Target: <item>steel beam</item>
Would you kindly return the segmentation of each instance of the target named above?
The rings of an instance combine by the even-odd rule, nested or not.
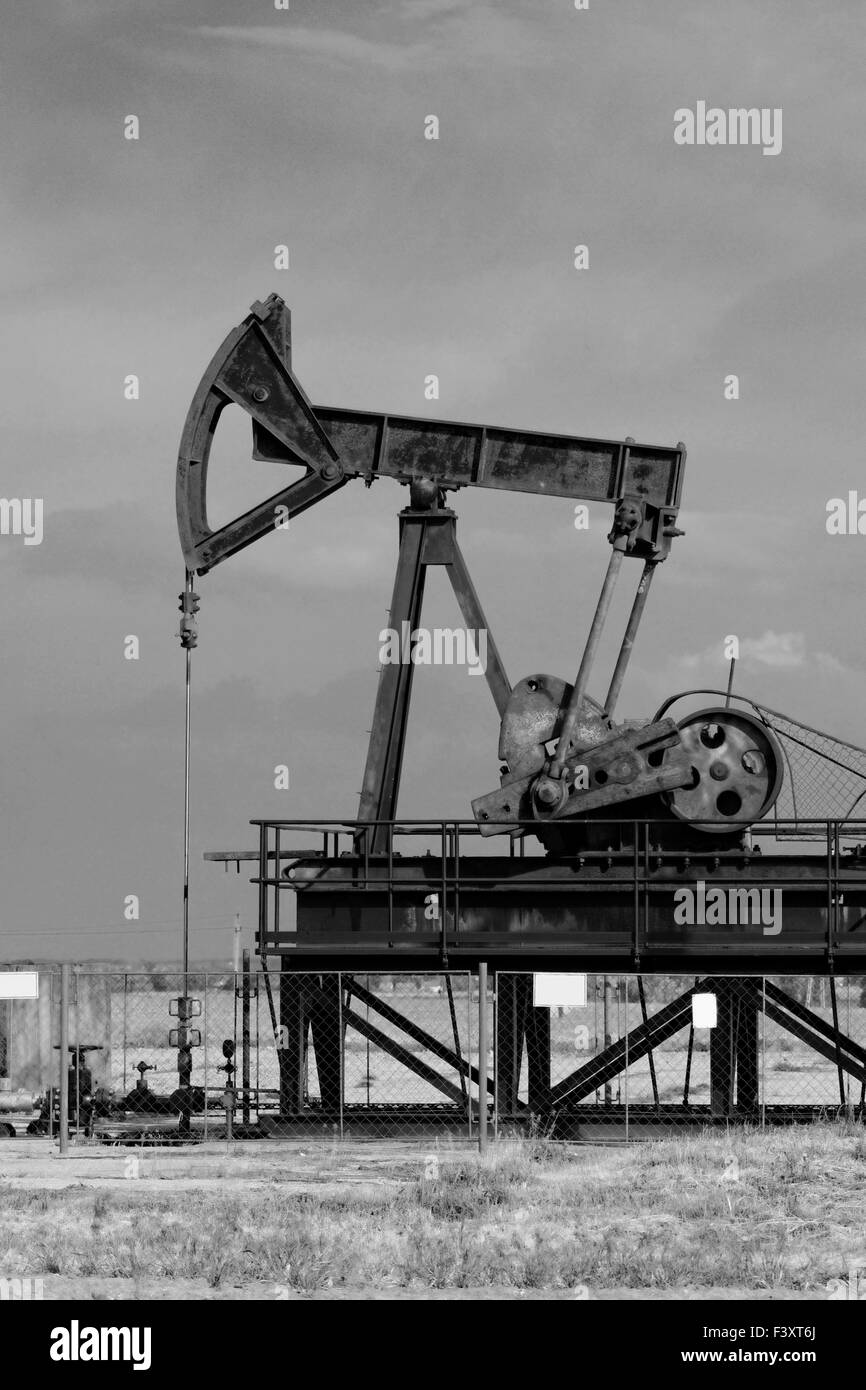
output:
[[[344,1008],[342,1012],[344,1025],[353,1028],[375,1045],[450,1099],[462,1107],[463,1097],[460,1089],[449,1082],[438,1073],[421,1061],[411,1052],[349,1008]],[[329,1002],[318,986],[307,984],[307,992],[314,999],[318,999],[324,1012],[329,1006]]]
[[[377,996],[358,984],[357,978],[353,977],[351,987],[352,995],[388,1021],[398,1027],[432,1054],[454,1067],[460,1075],[478,1084],[479,1080],[479,1070],[457,1053],[394,1009]],[[493,1082],[488,1080],[489,1092],[493,1092]]]
[[[550,1108],[556,1108],[565,1102],[576,1103],[599,1088],[635,1062],[689,1024],[691,1019],[691,997],[697,987],[692,987],[653,1016],[647,1024],[642,1024],[615,1042],[551,1089],[550,1096]]]

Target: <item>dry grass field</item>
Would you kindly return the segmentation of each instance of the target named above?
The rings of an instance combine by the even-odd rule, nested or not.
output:
[[[861,1127],[839,1124],[653,1142],[618,1148],[575,1148],[538,1141],[498,1142],[484,1160],[466,1148],[401,1144],[215,1143],[192,1150],[79,1149],[62,1159],[47,1140],[15,1140],[0,1144],[0,1277],[43,1277],[46,1298],[560,1298],[826,1298],[836,1296],[853,1263],[866,1262],[866,1142]]]

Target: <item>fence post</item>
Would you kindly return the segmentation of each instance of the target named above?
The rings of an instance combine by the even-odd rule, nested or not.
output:
[[[342,972],[338,972],[337,979],[339,1050],[339,1136],[342,1141],[344,1135],[345,1074],[346,1062],[345,1035],[343,1016]]]
[[[68,1127],[69,1118],[68,1109],[68,1079],[67,1074],[69,1047],[69,984],[70,976],[69,965],[66,963],[61,966],[60,1012],[60,1041],[59,1064],[60,1075],[59,1104],[59,1144],[61,1156],[67,1154],[69,1138]]]
[[[625,976],[621,978],[625,996],[624,1019],[624,1088],[625,1110],[625,1140],[627,1144],[630,1138],[629,1125],[630,1118],[629,1097],[629,1034],[630,1030],[629,1007],[629,977]],[[650,1060],[653,1052],[649,1052]]]
[[[487,962],[480,962],[478,966],[479,1014],[478,1070],[479,1114],[479,1153],[483,1156],[487,1153],[488,1133],[487,1096],[488,1084],[487,1053]]]

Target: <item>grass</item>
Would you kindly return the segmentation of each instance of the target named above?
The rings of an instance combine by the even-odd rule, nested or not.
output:
[[[106,1189],[22,1190],[9,1183],[0,1188],[0,1271],[4,1276],[52,1274],[107,1279],[204,1280],[212,1289],[258,1282],[300,1290],[347,1287],[575,1289],[732,1288],[744,1291],[823,1289],[832,1278],[845,1278],[848,1258],[866,1256],[866,1200],[863,1183],[866,1142],[861,1130],[839,1123],[659,1142],[618,1149],[564,1149],[543,1139],[500,1142],[487,1158],[425,1155],[347,1167],[345,1150],[323,1148],[307,1169],[307,1183],[296,1171],[287,1190],[291,1149],[271,1160],[270,1181],[249,1187],[249,1178],[261,1176],[255,1155],[211,1167],[225,1188],[172,1192],[172,1178],[197,1165],[188,1155],[164,1166],[165,1191],[121,1181]]]

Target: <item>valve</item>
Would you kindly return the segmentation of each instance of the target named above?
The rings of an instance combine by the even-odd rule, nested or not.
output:
[[[146,1072],[157,1069],[154,1065],[149,1064],[142,1060],[138,1063],[134,1069],[139,1072],[139,1079],[136,1085],[136,1089],[140,1091],[146,1091],[149,1089],[145,1077]]]
[[[235,1047],[234,1042],[230,1039],[225,1039],[222,1045],[222,1054],[226,1060],[224,1064],[215,1069],[226,1072],[226,1090],[230,1089],[232,1085],[232,1079],[236,1071],[236,1068],[232,1061],[234,1055]]]
[[[197,629],[195,616],[199,610],[200,602],[200,596],[191,590],[179,595],[179,609],[182,615],[178,634],[183,649],[194,649],[197,645]]]

